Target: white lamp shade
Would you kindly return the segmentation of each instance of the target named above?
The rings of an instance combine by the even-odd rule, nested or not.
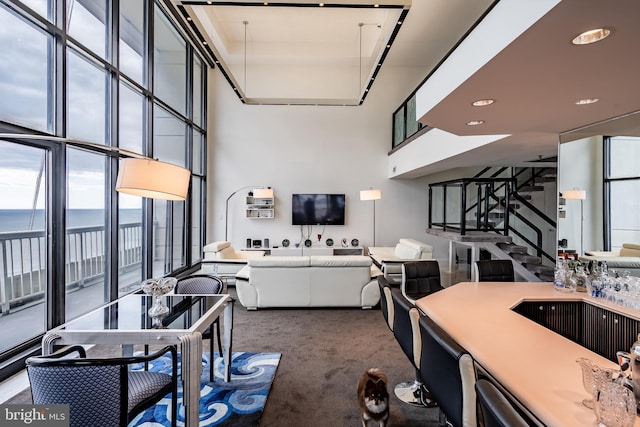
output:
[[[381,199],[381,193],[380,189],[371,189],[367,190],[361,190],[360,193],[360,200],[364,201],[367,200],[377,200]]]
[[[129,158],[121,159],[117,178],[116,189],[118,192],[150,198],[170,200],[185,200],[187,195],[190,178],[190,171],[182,167],[172,164],[151,159]]]
[[[253,197],[256,198],[262,198],[264,199],[269,198],[273,198],[273,189],[269,188],[257,188],[253,189]]]
[[[572,189],[574,190],[566,190],[562,192],[562,196],[564,199],[573,200],[585,200],[586,198],[586,191],[584,190]]]

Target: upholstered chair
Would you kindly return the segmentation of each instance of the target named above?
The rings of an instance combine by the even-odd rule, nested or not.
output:
[[[221,279],[213,275],[201,274],[194,274],[183,278],[179,278],[174,291],[175,294],[218,294],[222,292],[223,288],[223,283]],[[214,382],[214,338],[213,327],[216,326],[217,339],[219,354],[222,357],[222,344],[219,317],[213,323],[203,334],[203,339],[209,339],[210,369],[210,382]]]
[[[474,361],[471,355],[430,318],[422,315],[419,320],[419,326],[421,333],[421,347],[419,369],[420,378],[430,392],[432,397],[439,405],[441,413],[441,425],[449,424],[456,427],[476,427],[476,399],[475,388],[476,374]]]
[[[167,394],[171,393],[171,425],[176,427],[177,403],[177,352],[174,346],[165,347],[148,356],[113,358],[87,358],[83,346],[73,346],[47,356],[33,357],[26,359],[27,370],[34,404],[68,404],[70,409],[70,427],[99,427],[126,426],[135,416],[163,399]],[[172,371],[168,374],[143,370],[139,371],[130,371],[131,365],[151,362],[168,353],[172,356]]]
[[[476,392],[484,427],[527,427],[529,425],[503,394],[499,390],[496,386],[489,381],[484,379],[479,379],[475,385]]]
[[[401,294],[400,289],[395,288],[391,290],[394,314],[393,321],[393,333],[400,346],[416,371],[415,379],[397,384],[394,389],[395,395],[403,402],[417,406],[433,406],[429,394],[424,388],[418,371],[421,357],[421,335],[418,323],[420,316],[419,310]]]
[[[380,305],[384,320],[391,331],[393,331],[394,315],[393,303],[391,293],[392,288],[388,281],[382,276],[378,276],[377,278],[380,291]]]
[[[478,282],[514,282],[515,280],[513,262],[510,260],[503,260],[498,259],[494,260],[480,260],[475,262],[474,267],[477,273],[476,275]]]
[[[421,298],[437,291],[442,290],[439,266],[437,260],[429,260],[425,261],[407,262],[402,264],[402,277],[401,286],[402,294],[412,303]]]

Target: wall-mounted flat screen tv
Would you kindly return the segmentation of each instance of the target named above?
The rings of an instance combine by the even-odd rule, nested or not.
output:
[[[345,225],[345,194],[292,194],[292,225]]]

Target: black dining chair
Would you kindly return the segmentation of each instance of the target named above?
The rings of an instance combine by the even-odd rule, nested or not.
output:
[[[439,263],[435,260],[424,260],[426,261],[407,262],[402,264],[402,279],[400,287],[404,296],[412,303],[421,298],[443,289],[440,276]]]
[[[391,293],[392,288],[388,281],[381,275],[377,278],[380,291],[380,305],[383,317],[389,329],[393,331],[394,316],[393,303]]]
[[[150,355],[144,356],[113,358],[87,358],[83,346],[72,346],[47,356],[30,357],[26,361],[27,370],[34,404],[68,404],[70,412],[70,427],[99,427],[126,426],[135,416],[163,399],[167,394],[171,393],[171,425],[176,427],[177,407],[177,352],[175,346],[167,346]],[[139,371],[130,371],[131,365],[151,362],[168,353],[171,355],[172,369],[168,374],[143,370]]]
[[[174,292],[176,294],[218,294],[222,292],[224,285],[221,279],[215,276],[206,274],[194,274],[183,278],[179,278],[175,287]],[[220,357],[223,353],[219,317],[213,323],[202,335],[203,339],[209,339],[209,348],[210,382],[214,382],[214,337],[213,328],[215,324],[216,329],[218,348]]]
[[[416,406],[426,406],[430,407],[435,405],[430,396],[429,392],[423,385],[420,375],[419,370],[421,346],[421,334],[418,323],[420,316],[419,310],[409,301],[403,296],[400,289],[394,288],[391,292],[394,313],[393,328],[394,336],[405,354],[416,371],[415,379],[397,384],[394,388],[395,395],[403,402]]]
[[[477,273],[477,281],[482,282],[514,282],[515,278],[513,262],[510,260],[495,259],[497,260],[480,260],[475,262],[475,266]]]
[[[526,421],[497,387],[489,381],[485,379],[479,379],[475,385],[476,392],[484,427],[528,427],[529,423]]]
[[[422,339],[419,368],[418,372],[424,385],[430,392],[432,398],[439,404],[441,416],[441,425],[449,424],[455,427],[476,427],[476,398],[474,386],[477,377],[474,360],[470,354],[429,317],[422,315],[418,321]]]

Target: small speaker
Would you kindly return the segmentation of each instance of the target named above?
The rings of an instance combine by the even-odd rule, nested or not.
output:
[[[246,246],[247,248],[251,248],[252,246],[252,239],[248,238],[246,240]]]
[[[266,238],[265,237],[264,242],[263,244],[264,248],[268,248],[270,247],[269,240],[270,239]]]
[[[253,248],[261,248],[262,242],[261,240],[253,240]]]

